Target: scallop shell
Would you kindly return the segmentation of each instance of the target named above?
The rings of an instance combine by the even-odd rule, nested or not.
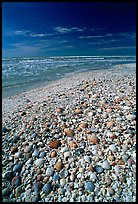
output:
[[[88,140],[94,144],[96,144],[100,141],[99,140],[95,135],[90,135],[92,136],[88,136]]]
[[[56,170],[61,170],[63,168],[63,164],[60,160],[59,162],[55,162],[57,163],[54,165],[54,167]]]
[[[65,127],[64,132],[67,136],[73,136],[74,135],[74,131],[72,129],[66,128]]]

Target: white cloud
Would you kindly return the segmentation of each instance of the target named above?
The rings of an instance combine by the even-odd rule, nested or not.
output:
[[[86,39],[97,38],[101,38],[105,36],[97,35],[98,36],[94,35],[96,36],[80,36],[77,38],[82,39]]]
[[[133,46],[122,46],[118,47],[111,47],[101,48],[98,49],[102,50],[112,50],[125,49],[135,49],[137,47]]]
[[[68,33],[72,31],[72,29],[61,27],[56,27],[55,30],[56,31],[62,34]]]
[[[62,34],[68,33],[71,32],[82,32],[87,29],[85,28],[73,27],[69,28],[65,27],[56,27],[54,30]]]
[[[51,36],[55,34],[47,33],[35,33],[31,31],[27,30],[18,30],[14,32],[15,35],[19,35],[31,37],[40,37]]]

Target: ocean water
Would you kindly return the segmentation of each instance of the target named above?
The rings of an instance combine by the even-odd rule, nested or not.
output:
[[[110,68],[115,65],[119,64],[132,63],[136,63],[136,57],[134,56],[78,56],[64,56],[62,57],[49,57],[15,58],[3,58],[2,61],[2,93],[3,97],[9,96],[14,94],[15,93],[20,93],[35,87],[40,86],[43,84],[47,84],[52,81],[75,73],[78,72],[83,72],[93,70],[106,69]]]

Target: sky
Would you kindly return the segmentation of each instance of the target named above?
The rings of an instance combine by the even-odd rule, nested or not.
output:
[[[24,57],[47,56],[81,56],[126,55],[136,55],[136,3],[132,1],[130,2],[85,2],[87,3],[81,2],[2,2],[2,57]]]

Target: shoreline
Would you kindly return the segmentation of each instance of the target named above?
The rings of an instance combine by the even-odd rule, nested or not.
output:
[[[2,192],[3,202],[81,202],[85,201],[92,202],[136,202],[136,67],[133,63],[128,65],[119,65],[109,70],[103,70],[81,73],[55,82],[48,86],[36,89],[14,96],[9,99],[3,99],[2,114],[3,119],[2,132]]]
[[[12,96],[7,97],[2,99],[2,120],[4,120],[8,118],[8,115],[19,107],[27,105],[26,99],[27,100],[28,99],[32,102],[30,103],[41,102],[46,99],[46,97],[51,95],[52,94],[56,94],[60,92],[63,92],[76,87],[79,82],[80,84],[82,80],[87,80],[95,78],[100,78],[108,73],[112,75],[112,72],[114,75],[118,74],[118,71],[117,70],[123,71],[123,68],[125,72],[130,71],[128,67],[135,67],[136,65],[132,63],[133,64],[124,64],[116,65],[108,69],[97,70],[87,71],[82,72],[73,74],[70,76],[69,77],[67,76],[63,78],[59,79],[55,81],[51,81],[50,83],[46,84],[43,86],[42,85],[37,87],[34,90],[33,88],[29,90],[18,94],[18,93]]]

